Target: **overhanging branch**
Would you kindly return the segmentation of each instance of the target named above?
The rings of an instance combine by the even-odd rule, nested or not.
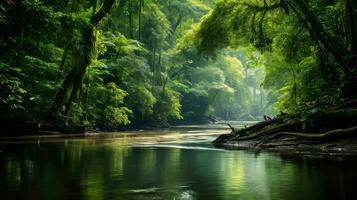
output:
[[[242,4],[248,7],[248,8],[253,10],[255,12],[264,12],[281,8],[284,8],[284,4],[282,0],[281,2],[269,5],[267,4],[263,5],[265,6],[261,6],[245,3]]]
[[[105,0],[102,6],[97,13],[94,14],[91,18],[90,23],[92,26],[96,26],[103,17],[105,17],[105,16],[110,10],[115,1],[116,0]]]

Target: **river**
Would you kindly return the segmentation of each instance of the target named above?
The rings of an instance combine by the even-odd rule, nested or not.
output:
[[[183,126],[160,130],[152,131],[143,130],[115,133],[94,134],[87,136],[68,136],[0,138],[0,199],[35,199],[44,200],[73,199],[77,200],[86,199],[98,200],[103,199],[173,199],[270,199],[274,200],[285,199],[353,199],[357,193],[355,185],[357,178],[357,164],[355,159],[331,159],[307,156],[295,156],[272,152],[239,150],[228,150],[215,148],[209,143],[218,135],[229,131],[224,124]],[[237,127],[243,123],[236,123]]]

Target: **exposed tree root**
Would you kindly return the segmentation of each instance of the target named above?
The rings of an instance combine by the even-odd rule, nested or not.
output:
[[[280,136],[293,136],[300,139],[312,140],[316,140],[320,141],[330,139],[342,137],[355,136],[357,136],[357,126],[354,126],[354,127],[343,129],[336,129],[328,131],[324,133],[317,134],[307,133],[284,132],[279,132],[273,135],[258,142],[256,145],[260,145],[264,143]]]
[[[344,109],[353,108],[357,108],[357,99],[354,99],[350,100],[340,104],[340,105],[333,107],[332,110]]]
[[[236,129],[228,123],[227,124],[230,128],[232,132],[232,133],[236,132]]]
[[[259,147],[273,147],[288,146],[297,146],[302,144],[309,145],[316,144],[316,142],[300,141],[298,142],[283,143],[279,143],[267,144],[267,145],[260,143],[262,144],[257,144],[254,146]]]
[[[272,127],[267,128],[250,135],[246,136],[237,137],[236,140],[248,140],[258,138],[265,135],[272,134],[278,132],[286,131],[290,130],[294,130],[298,128],[301,124],[301,122],[299,121],[291,121],[283,124],[279,124]]]
[[[279,117],[271,120],[265,121],[263,121],[258,123],[254,125],[247,128],[242,129],[238,130],[234,128],[232,129],[235,131],[231,132],[239,135],[243,135],[256,131],[263,129],[263,128],[273,124],[277,124],[282,123],[289,117]]]
[[[352,137],[357,137],[357,109],[349,106],[355,106],[356,101],[351,101],[337,107],[340,109],[328,109],[323,112],[313,112],[307,114],[286,115],[273,119],[258,123],[250,127],[238,130],[229,124],[228,125],[232,130],[231,134],[222,135],[212,142],[217,145],[232,144],[239,144],[245,146],[265,147],[288,146],[296,146],[301,144],[312,145],[327,143],[335,139],[342,139]],[[308,129],[303,129],[303,125],[309,125]],[[310,119],[305,119],[307,115]],[[287,137],[279,138],[281,136],[285,136]]]

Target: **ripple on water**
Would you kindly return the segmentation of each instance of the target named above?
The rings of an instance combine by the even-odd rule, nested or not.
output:
[[[196,192],[187,188],[189,188],[189,186],[177,186],[175,187],[167,187],[159,188],[155,187],[139,189],[133,189],[128,191],[134,198],[135,199],[164,199],[185,200],[191,200],[196,199]]]
[[[177,145],[162,144],[154,144],[150,145],[135,145],[132,147],[145,148],[151,147],[156,148],[176,148],[180,149],[197,150],[216,151],[227,151],[229,150],[208,147],[196,146]]]

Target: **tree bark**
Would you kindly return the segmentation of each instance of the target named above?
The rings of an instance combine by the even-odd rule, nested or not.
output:
[[[60,89],[59,89],[57,93],[53,104],[49,110],[47,114],[48,117],[54,117],[58,112],[60,107],[62,106],[69,91],[72,87],[72,93],[77,93],[79,88],[81,88],[77,85],[82,83],[82,79],[86,71],[87,67],[91,64],[91,60],[93,56],[95,49],[95,44],[96,40],[95,35],[96,27],[98,24],[105,16],[110,10],[113,5],[115,0],[105,0],[103,3],[101,8],[91,17],[90,22],[87,28],[82,31],[82,39],[81,43],[83,46],[82,51],[79,55],[79,59],[78,63],[73,67],[65,78]],[[72,102],[70,100],[69,104]]]
[[[60,71],[63,71],[64,70],[64,66],[68,55],[68,53],[71,49],[73,45],[73,41],[71,41],[71,42],[67,44],[63,53],[60,66]]]
[[[356,136],[357,134],[357,126],[352,127],[343,129],[335,129],[322,133],[318,134],[310,133],[287,132],[279,132],[270,137],[258,142],[259,144],[260,145],[270,140],[280,136],[292,136],[303,139],[312,140],[320,140],[318,141],[324,140],[337,138],[342,137],[352,136]]]
[[[142,20],[142,14],[143,0],[139,0],[139,4],[138,17],[138,39],[140,42],[141,38],[141,34]]]
[[[303,0],[298,0],[300,1],[295,1],[301,13],[304,17],[304,19],[307,23],[312,32],[315,36],[316,38],[324,47],[335,59],[338,64],[339,64],[346,75],[350,74],[350,70],[343,57],[340,53],[339,53],[337,48],[334,47],[337,45],[332,45],[326,37],[326,33],[322,25],[317,20],[314,14],[309,9],[307,3]],[[299,15],[301,14],[299,13],[295,13]],[[290,6],[292,5],[290,2]],[[296,8],[295,11],[297,11]]]
[[[135,38],[133,36],[133,27],[132,12],[133,12],[132,9],[132,0],[129,0],[129,33],[130,39],[131,39]]]
[[[352,1],[353,0],[346,0],[346,9],[348,20],[349,29],[351,41],[351,45],[352,63],[353,67],[356,67],[357,63],[357,34],[355,17],[354,10],[354,5]]]

